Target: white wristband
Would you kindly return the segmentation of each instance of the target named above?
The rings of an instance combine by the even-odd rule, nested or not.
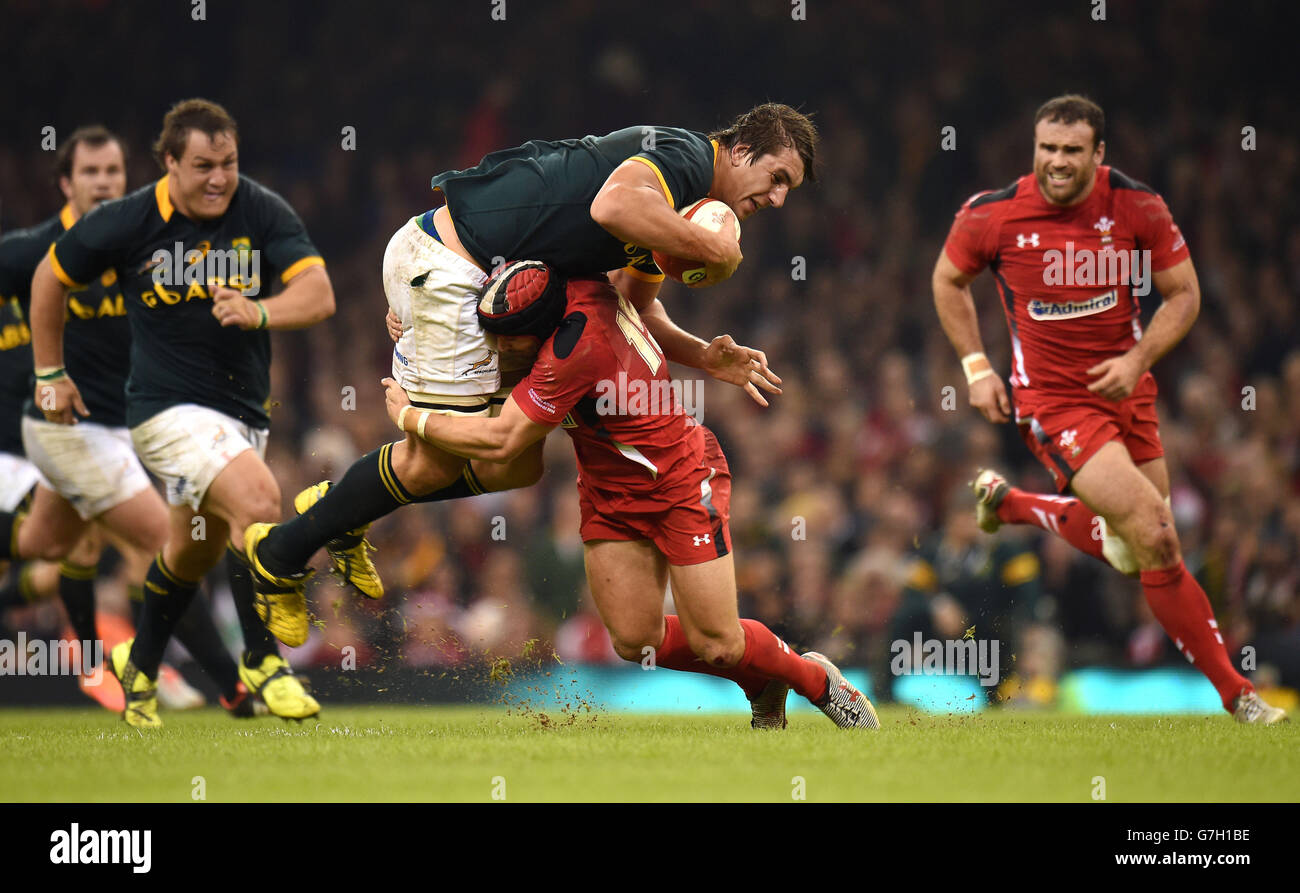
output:
[[[992,377],[995,373],[985,354],[981,352],[975,352],[961,358],[961,363],[968,386],[986,377]]]

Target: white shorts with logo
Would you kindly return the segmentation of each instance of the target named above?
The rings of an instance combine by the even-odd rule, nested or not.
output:
[[[221,471],[240,454],[250,449],[256,450],[259,457],[264,457],[269,433],[268,429],[257,429],[215,410],[193,404],[181,404],[162,411],[129,431],[137,452],[144,465],[165,483],[167,502],[172,505],[187,505],[197,512],[208,489]]]
[[[27,494],[37,483],[44,483],[43,478],[35,465],[23,457],[8,453],[0,452],[0,511],[12,512],[20,505]]]
[[[25,452],[48,481],[48,486],[71,504],[83,520],[90,520],[125,502],[152,485],[134,450],[129,430],[125,427],[110,427],[83,420],[72,426],[26,417],[22,418],[22,432]]]
[[[387,247],[383,262],[383,283],[389,307],[401,319],[403,333],[394,350],[392,376],[407,392],[413,403],[449,412],[485,412],[491,396],[501,388],[497,354],[489,350],[477,317],[477,304],[487,274],[423,231],[414,218],[395,233]]]

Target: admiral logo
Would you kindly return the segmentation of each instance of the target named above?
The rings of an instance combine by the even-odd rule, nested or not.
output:
[[[1117,305],[1118,301],[1118,291],[1113,289],[1103,294],[1083,301],[1071,302],[1050,302],[1037,299],[1029,301],[1027,309],[1031,318],[1037,320],[1055,320],[1082,317],[1103,312]]]
[[[69,830],[56,830],[50,834],[51,847],[49,857],[52,864],[131,864],[133,873],[141,874],[148,873],[151,868],[151,830],[106,830],[80,829],[79,823],[72,823]]]
[[[1043,253],[1044,272],[1043,283],[1049,286],[1117,286],[1130,285],[1135,296],[1145,296],[1151,292],[1151,252],[1147,250],[1116,251],[1108,246],[1098,250],[1084,248],[1076,249],[1074,241],[1066,241],[1065,252],[1051,248]]]

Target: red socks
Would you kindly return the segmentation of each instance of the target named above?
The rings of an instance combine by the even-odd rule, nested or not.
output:
[[[1226,650],[1210,605],[1204,591],[1181,562],[1165,569],[1142,571],[1140,577],[1146,599],[1157,619],[1185,657],[1212,682],[1219,694],[1224,708],[1232,712],[1235,699],[1244,691],[1254,691],[1253,686],[1233,667]]]
[[[827,689],[827,673],[821,666],[796,654],[778,637],[759,621],[751,619],[740,619],[745,632],[746,642],[745,652],[736,668],[755,673],[765,680],[776,679],[786,682],[800,695],[814,702],[823,696]]]
[[[1034,525],[1063,538],[1078,550],[1104,562],[1100,529],[1094,521],[1095,514],[1077,498],[1031,493],[1013,487],[1008,490],[997,510],[997,517],[1006,523]]]
[[[1165,569],[1142,571],[1140,577],[1146,599],[1158,621],[1187,659],[1210,680],[1218,692],[1225,709],[1231,711],[1235,700],[1244,690],[1252,691],[1253,687],[1233,666],[1226,650],[1210,605],[1204,591],[1181,562]],[[999,519],[1007,523],[1032,524],[1061,537],[1082,552],[1103,561],[1102,542],[1092,511],[1077,498],[1038,494],[1010,488],[997,511]]]
[[[679,618],[668,614],[665,618],[665,637],[656,654],[656,664],[670,669],[707,674],[729,679],[737,683],[751,699],[757,696],[771,679],[786,681],[797,692],[810,700],[820,698],[826,691],[826,672],[820,666],[793,653],[786,644],[759,621],[744,618],[740,622],[745,631],[746,645],[741,661],[734,667],[714,667],[701,660],[691,651]]]

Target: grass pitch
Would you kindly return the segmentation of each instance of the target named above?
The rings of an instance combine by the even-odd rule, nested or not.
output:
[[[1091,802],[1101,775],[1107,801],[1300,801],[1300,765],[1295,760],[1300,724],[1263,728],[1239,726],[1227,717],[1091,717],[995,712],[966,716],[935,716],[899,707],[881,709],[882,732],[841,732],[820,716],[795,715],[784,733],[753,733],[744,715],[650,716],[598,712],[549,717],[497,707],[326,707],[320,720],[294,725],[272,718],[236,722],[217,709],[165,714],[166,728],[142,735],[107,712],[92,710],[0,710],[0,801],[191,802],[200,781],[207,801],[308,801],[491,802],[496,794],[510,802],[677,801],[791,801],[801,786],[807,801]]]

